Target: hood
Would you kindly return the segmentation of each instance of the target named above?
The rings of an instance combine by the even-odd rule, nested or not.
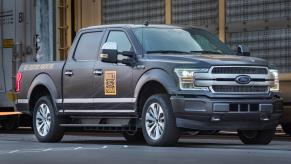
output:
[[[232,55],[222,55],[212,54],[192,55],[171,54],[151,54],[147,56],[149,60],[157,60],[161,62],[168,62],[180,64],[196,64],[200,65],[200,64],[212,66],[217,65],[245,65],[260,66],[264,66],[268,67],[269,65],[267,61],[263,59],[253,57],[249,57]]]

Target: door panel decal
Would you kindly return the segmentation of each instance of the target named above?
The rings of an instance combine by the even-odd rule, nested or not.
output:
[[[105,71],[104,78],[104,91],[105,95],[116,95],[116,71]]]

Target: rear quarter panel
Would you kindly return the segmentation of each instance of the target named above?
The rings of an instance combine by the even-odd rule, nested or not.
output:
[[[52,80],[53,83],[56,89],[57,94],[55,98],[61,98],[61,94],[62,84],[61,86],[62,78],[62,71],[64,63],[64,61],[60,62],[56,62],[42,63],[26,63],[22,64],[19,70],[22,74],[21,89],[19,93],[18,94],[18,98],[21,99],[28,99],[30,95],[29,94],[33,88],[31,88],[35,86],[31,86],[35,80],[40,80],[37,78],[41,78],[45,76]]]

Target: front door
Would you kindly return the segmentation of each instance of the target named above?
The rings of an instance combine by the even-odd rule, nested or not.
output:
[[[103,31],[90,31],[81,33],[76,47],[72,56],[67,62],[64,68],[63,75],[63,96],[64,112],[69,113],[82,113],[86,110],[92,108],[92,98],[94,94],[93,86],[94,74],[93,68],[97,61],[97,59],[100,43],[102,39]]]
[[[94,86],[95,94],[93,99],[95,106],[95,112],[100,113],[110,113],[120,115],[121,113],[126,114],[130,114],[128,113],[134,114],[134,105],[135,101],[134,94],[134,88],[132,83],[133,67],[122,64],[105,63],[98,60],[94,68],[95,74]],[[117,42],[118,52],[129,51],[134,51],[133,45],[132,45],[130,40],[126,32],[121,30],[112,30],[107,31],[105,42]]]

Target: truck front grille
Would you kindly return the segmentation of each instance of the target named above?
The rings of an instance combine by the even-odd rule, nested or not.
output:
[[[219,94],[268,94],[271,87],[275,85],[273,74],[272,74],[267,67],[257,66],[212,66],[209,72],[205,73],[195,73],[194,85],[198,87],[208,87],[212,93]]]
[[[214,92],[218,92],[221,93],[219,92],[228,93],[264,93],[268,92],[269,88],[268,86],[235,86],[219,85],[213,85],[212,88]]]
[[[249,67],[214,67],[212,70],[212,74],[268,74],[268,70],[265,68]]]

